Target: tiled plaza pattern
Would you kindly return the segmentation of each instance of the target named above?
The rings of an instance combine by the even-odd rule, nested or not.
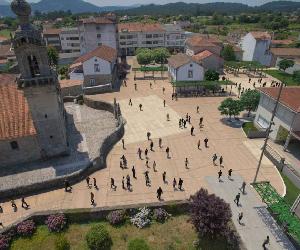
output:
[[[91,178],[96,177],[99,190],[89,189],[84,181],[74,185],[72,193],[65,193],[63,189],[26,197],[27,202],[32,206],[29,210],[20,209],[20,201],[16,200],[19,208],[17,212],[13,212],[9,202],[3,204],[4,213],[0,215],[0,221],[7,225],[32,212],[53,209],[90,208],[90,192],[94,191],[96,207],[105,207],[128,204],[157,202],[156,193],[157,188],[161,186],[164,192],[162,197],[165,201],[185,199],[202,187],[212,191],[205,178],[207,176],[217,177],[217,172],[221,169],[226,177],[228,169],[233,168],[234,174],[239,175],[248,183],[252,182],[257,165],[259,148],[253,149],[247,145],[248,140],[241,129],[228,126],[219,112],[217,108],[224,97],[183,98],[172,102],[171,97],[172,89],[167,80],[152,81],[152,89],[149,85],[150,81],[137,81],[138,90],[134,91],[134,82],[131,73],[127,82],[127,87],[121,87],[120,92],[93,96],[91,98],[112,102],[114,97],[120,102],[122,113],[127,122],[124,136],[126,149],[122,149],[121,143],[117,144],[107,156],[107,168],[93,174]],[[257,181],[269,180],[279,193],[283,194],[285,189],[280,176],[275,167],[267,161],[264,161]],[[154,152],[149,151],[149,169],[145,165],[145,161],[138,158],[137,151],[139,147],[143,150],[150,147],[146,137],[148,130],[153,134]],[[195,128],[195,136],[190,136],[190,129],[178,129],[178,117],[185,117],[187,112],[192,116],[191,123]],[[131,177],[132,183],[132,192],[122,189],[121,181],[128,173]],[[183,191],[174,191],[172,187],[172,181],[174,177],[178,180],[179,176],[184,180]],[[224,157],[224,167],[214,166],[212,162],[212,155],[215,153]],[[122,170],[120,166],[120,158],[124,153],[128,162],[128,169]],[[146,187],[143,173],[148,169],[151,182],[151,187]],[[117,186],[116,192],[110,188],[110,178],[114,178]],[[200,116],[204,116],[204,127],[200,129],[198,125]],[[135,165],[137,179],[132,178],[131,167]],[[163,148],[159,149],[157,137],[161,137],[163,142]],[[206,136],[209,140],[209,148],[204,147],[203,141]],[[167,183],[163,183],[162,174],[165,170],[167,174]],[[167,159],[165,150],[168,145],[170,149],[170,159]],[[187,156],[189,163],[188,168],[185,168],[184,161]],[[197,149],[197,141],[201,139],[201,149]],[[155,159],[157,172],[153,171],[152,166]],[[138,104],[143,103],[143,111],[139,111]],[[166,113],[170,114],[170,122],[166,121]],[[127,104],[130,97],[133,103],[132,107]],[[196,113],[196,106],[200,106],[200,114]],[[163,106],[163,100],[166,100],[166,107]],[[164,86],[166,90],[164,95],[162,91]]]

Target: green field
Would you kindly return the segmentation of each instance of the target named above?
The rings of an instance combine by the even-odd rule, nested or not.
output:
[[[288,74],[284,72],[282,72],[278,70],[264,70],[264,72],[276,78],[289,86],[292,86],[299,85],[300,83],[296,81],[293,77],[293,75]]]
[[[282,177],[285,183],[286,187],[286,194],[284,198],[287,203],[291,206],[292,206],[294,202],[300,193],[300,189],[295,186],[290,180],[288,177],[282,174]]]
[[[5,37],[10,38],[10,35],[11,31],[6,29],[2,30],[0,30],[0,36],[4,36]]]
[[[248,134],[248,132],[251,131],[257,131],[257,128],[254,126],[253,122],[246,122],[244,123],[243,123],[242,127],[244,131],[246,134],[247,136]]]
[[[112,238],[113,243],[112,250],[126,250],[127,248],[128,241],[134,238],[143,238],[153,250],[178,249],[190,250],[197,249],[193,246],[193,242],[198,239],[197,233],[194,229],[192,224],[188,222],[188,215],[179,215],[175,217],[172,217],[166,222],[162,224],[160,223],[154,222],[148,227],[143,229],[139,229],[132,225],[128,222],[121,226],[113,227],[106,222],[102,222],[106,227]],[[41,250],[51,250],[55,249],[55,241],[61,234],[49,233],[49,232],[46,226],[39,226],[36,233],[30,238],[19,238],[14,241],[11,248],[13,250]],[[88,248],[85,240],[85,236],[90,227],[96,223],[96,222],[87,223],[85,224],[71,224],[65,232],[61,233],[67,238],[70,243],[72,250],[87,250]],[[200,239],[201,249],[219,250],[226,249],[226,241],[215,239],[213,241],[210,239]]]

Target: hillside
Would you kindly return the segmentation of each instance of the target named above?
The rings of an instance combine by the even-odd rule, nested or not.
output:
[[[256,7],[251,7],[245,4],[233,3],[225,3],[221,2],[201,4],[195,3],[189,3],[179,2],[162,5],[157,5],[153,4],[147,5],[142,5],[138,7],[133,6],[129,7],[123,6],[112,6],[100,7],[81,0],[41,0],[40,2],[31,4],[33,12],[37,10],[41,12],[48,12],[61,10],[66,11],[70,10],[73,13],[99,12],[108,11],[114,11],[121,15],[150,15],[154,16],[179,15],[210,15],[215,12],[230,14],[234,14],[264,11],[276,11],[291,12],[300,9],[300,2],[284,1],[275,1]],[[0,16],[12,16],[13,14],[7,4],[7,0],[0,0]]]

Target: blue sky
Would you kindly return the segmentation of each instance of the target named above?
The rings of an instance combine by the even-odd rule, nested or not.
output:
[[[252,6],[256,5],[260,5],[271,1],[271,0],[224,0],[179,0],[175,1],[169,0],[84,0],[86,1],[94,4],[100,6],[107,6],[118,5],[125,6],[137,4],[149,4],[154,3],[159,4],[163,4],[171,2],[176,2],[180,1],[187,2],[206,3],[211,2],[233,2],[244,3]],[[27,0],[31,2],[37,2],[41,0],[39,0]],[[300,0],[293,0],[299,2]],[[72,0],[69,1],[72,2]]]

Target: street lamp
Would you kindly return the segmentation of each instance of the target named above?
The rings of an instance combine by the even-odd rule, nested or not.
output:
[[[259,161],[256,172],[253,182],[254,183],[256,183],[257,178],[259,171],[259,170],[261,166],[262,159],[267,145],[268,139],[269,141],[269,136],[272,131],[271,130],[272,125],[274,125],[274,120],[273,122],[276,112],[279,102],[283,86],[283,85],[282,81],[280,87],[278,94],[275,105],[273,110],[271,119],[269,125],[268,129],[267,130],[267,135],[264,144],[262,148],[262,150]]]

